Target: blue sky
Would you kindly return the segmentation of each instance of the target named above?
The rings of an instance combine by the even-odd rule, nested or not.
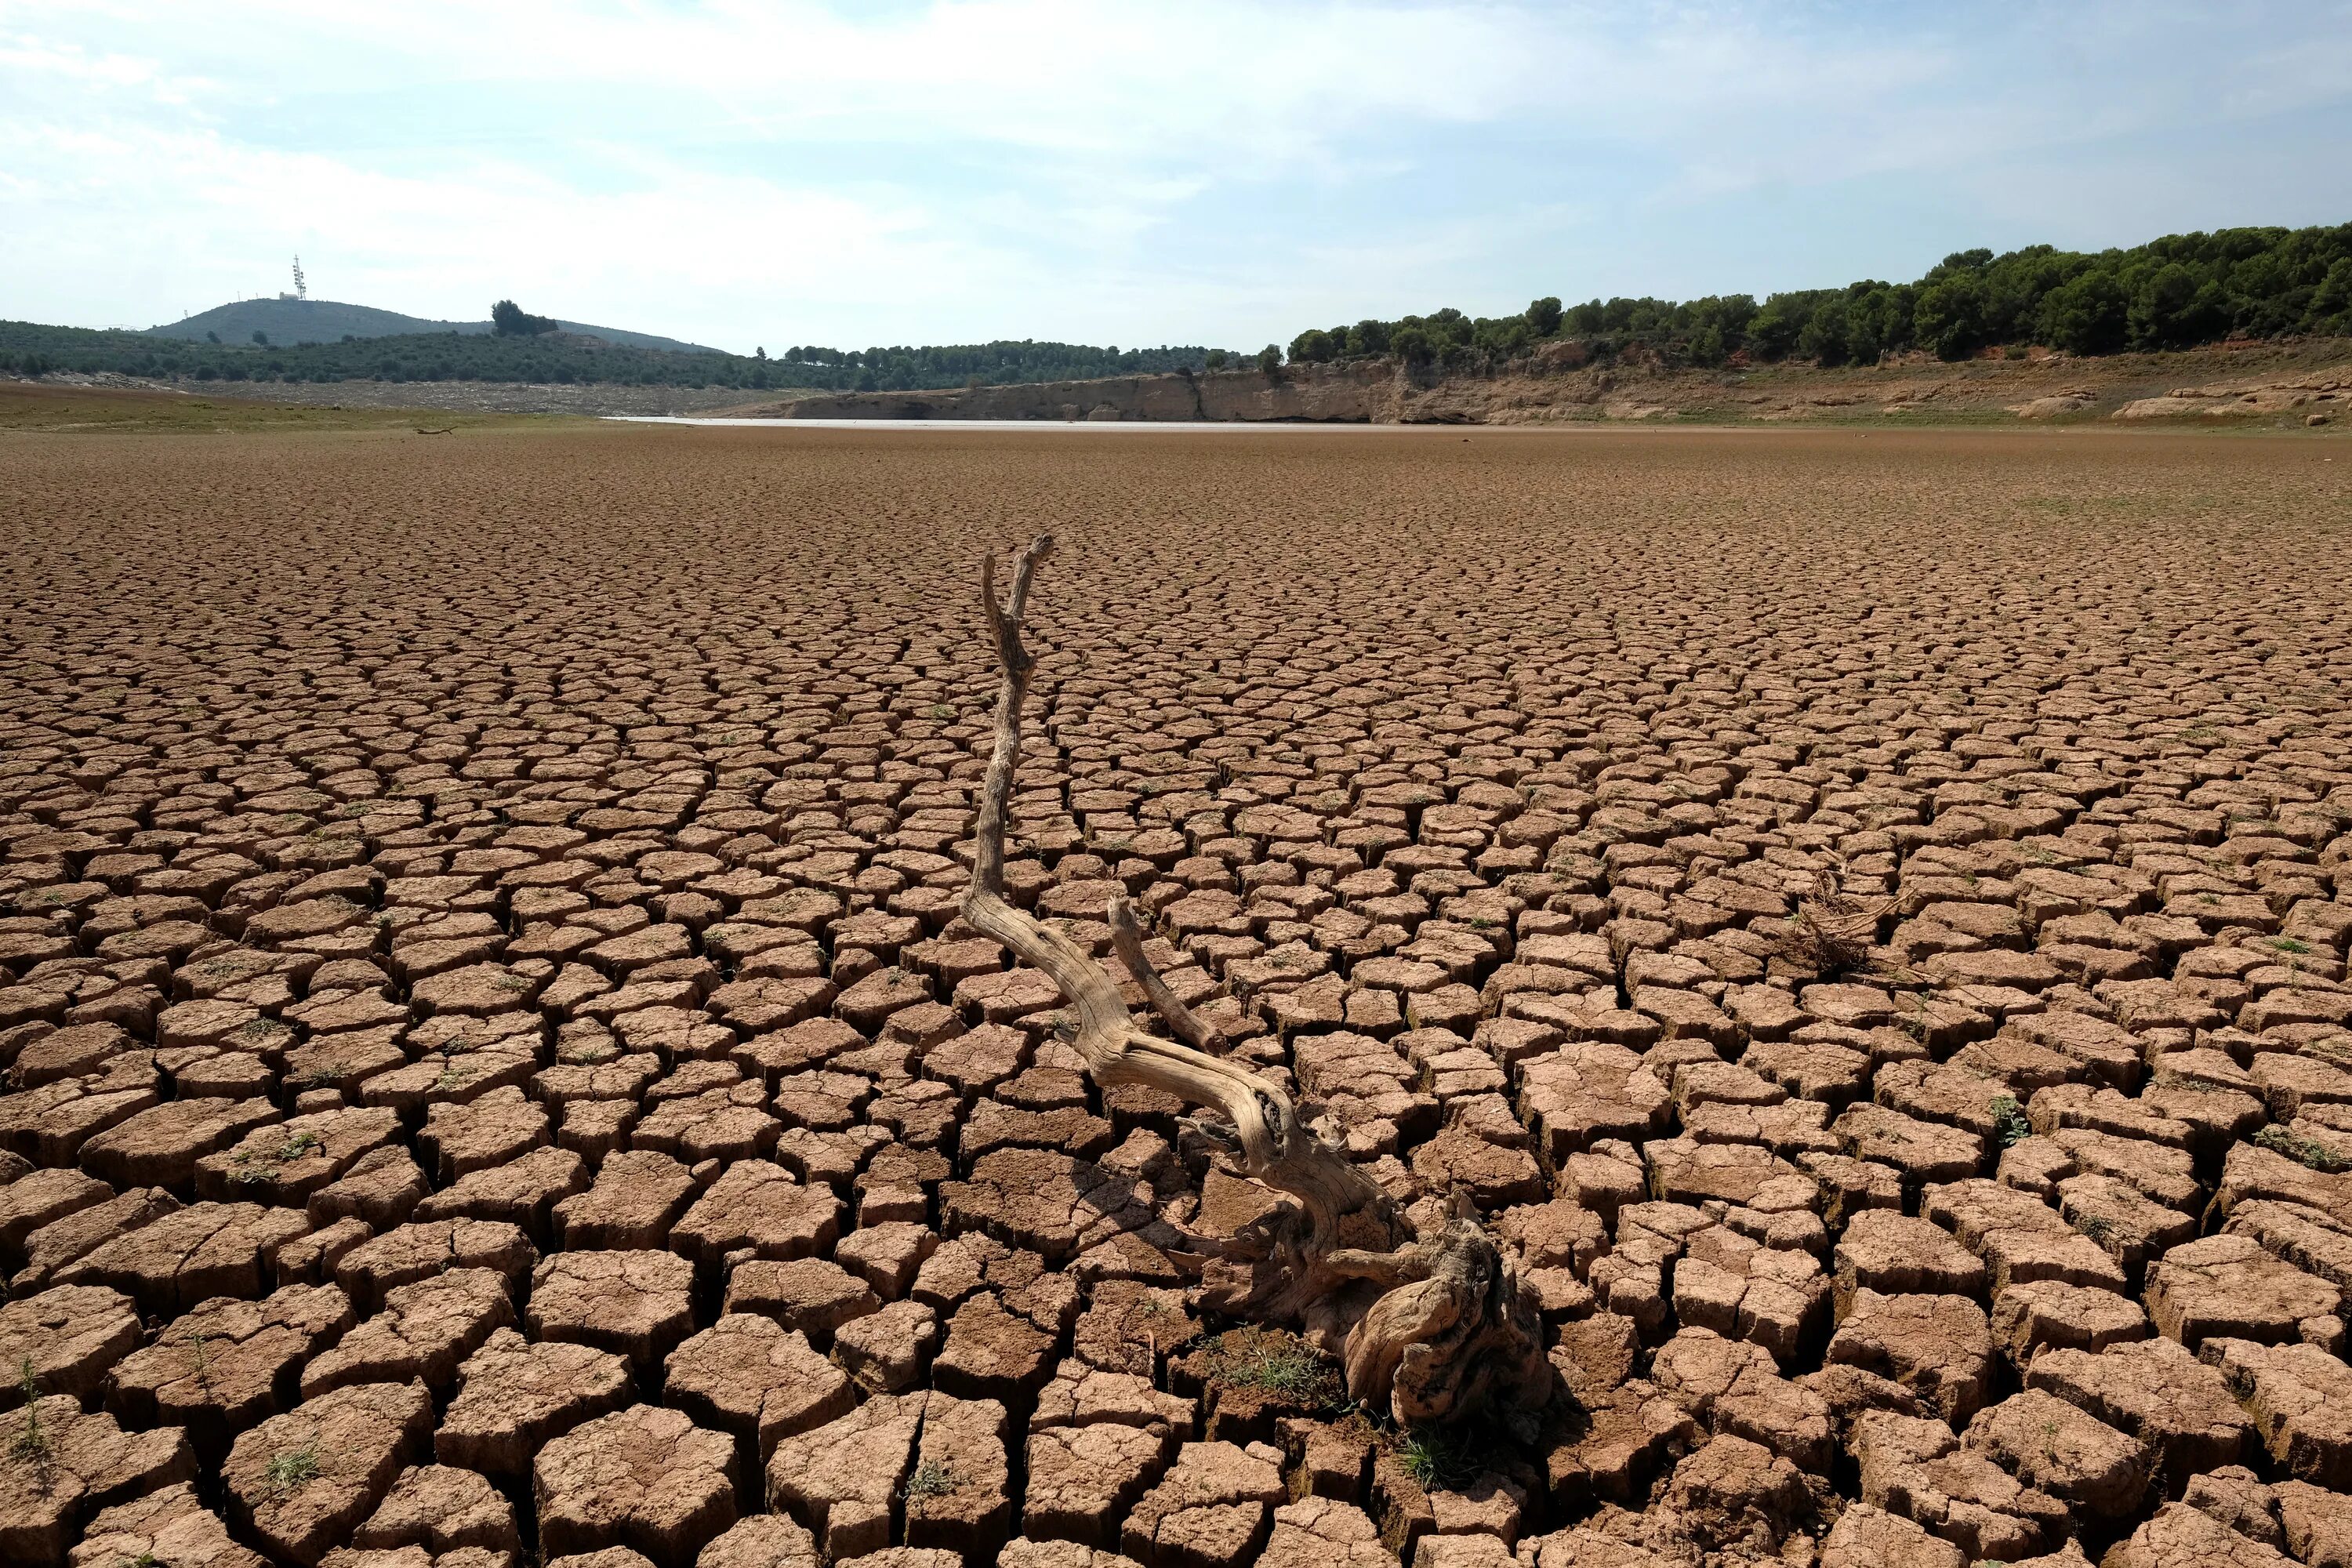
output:
[[[317,295],[442,318],[478,318],[502,295],[539,312],[749,349],[1019,338],[1249,347],[1313,326],[1447,306],[1494,315],[1541,295],[1754,291],[1915,276],[1951,249],[2040,242],[2091,249],[2193,228],[2352,221],[2352,0],[2270,3],[1451,5],[1006,0],[934,4],[563,4],[554,0],[0,4],[0,317],[136,327],[281,287],[299,250]]]

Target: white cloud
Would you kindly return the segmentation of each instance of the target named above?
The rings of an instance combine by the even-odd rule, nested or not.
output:
[[[1895,269],[1876,214],[1885,188],[1907,191],[1950,246],[1996,241],[1986,223],[2121,244],[2145,233],[2089,234],[2072,171],[2135,195],[2111,210],[2142,223],[2174,169],[2173,211],[2230,211],[2229,157],[2271,152],[2283,122],[2301,121],[2259,183],[2346,205],[2352,9],[2092,4],[2061,11],[1980,8],[1944,20],[1790,3],[1627,5],[969,0],[879,9],[752,0],[667,6],[595,0],[44,4],[0,4],[0,293],[9,315],[142,324],[278,284],[288,251],[302,248],[321,292],[425,314],[477,317],[501,292],[545,311],[721,343],[937,340],[1003,334],[1247,343],[1367,310],[1509,308],[1609,251],[1671,259],[1628,288],[1780,287]],[[1811,250],[1853,254],[1826,278],[1723,279],[1721,256]],[[2203,132],[2215,156],[2181,163],[2148,147]],[[1725,211],[1787,232],[1726,237]],[[2028,171],[2002,189],[1984,171]]]
[[[36,36],[20,35],[11,37],[0,37],[0,76],[22,79],[46,78],[61,79],[83,90],[142,89],[160,102],[177,105],[209,84],[167,75],[153,59],[116,52],[94,52],[74,43],[51,44]]]
[[[499,291],[560,301],[566,316],[704,339],[739,336],[747,300],[824,295],[838,307],[889,311],[946,275],[984,276],[1000,282],[1007,261],[982,247],[943,242],[919,213],[868,205],[837,195],[673,166],[624,190],[585,193],[528,165],[482,160],[429,177],[378,174],[323,156],[240,147],[206,130],[161,131],[133,124],[83,131],[0,121],[0,139],[14,149],[6,202],[12,232],[50,237],[0,257],[8,294],[24,300],[42,288],[110,286],[133,294],[153,287],[160,270],[198,269],[199,281],[180,284],[205,302],[277,288],[289,251],[305,250],[334,296],[456,319],[480,319]]]

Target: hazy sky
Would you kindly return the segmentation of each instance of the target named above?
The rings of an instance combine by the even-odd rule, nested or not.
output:
[[[1453,305],[1481,315],[1519,309],[1533,295],[1702,294],[1913,277],[1951,249],[2046,242],[2091,249],[2199,227],[2352,221],[2352,2],[1546,5],[994,0],[946,4],[561,4],[554,0],[184,0],[158,4],[0,3],[0,317],[142,328],[237,297],[279,290],[299,250],[315,296],[472,320],[507,294],[536,311],[739,349],[1021,338],[1251,347],[1306,327]]]

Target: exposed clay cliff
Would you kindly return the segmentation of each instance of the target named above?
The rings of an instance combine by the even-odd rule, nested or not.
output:
[[[2083,359],[2053,354],[1945,363],[1920,355],[1877,366],[1827,369],[1803,364],[1675,370],[1633,354],[1591,363],[1577,343],[1550,344],[1539,356],[1487,374],[1412,372],[1392,363],[1288,366],[1271,376],[1251,370],[896,393],[837,393],[750,405],[730,412],[763,417],[1081,421],[1161,421],[1499,425],[1672,419],[1785,422],[1918,416],[1927,420],[2192,420],[2202,423],[2333,424],[2352,408],[2352,343],[2336,340]]]
[[[984,386],[965,390],[824,394],[760,410],[783,417],[864,418],[1368,423],[1400,423],[1399,372],[1392,364],[1292,367],[1271,377],[1253,371],[1139,375],[1096,380]]]

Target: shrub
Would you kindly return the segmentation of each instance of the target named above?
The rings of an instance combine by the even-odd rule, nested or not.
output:
[[[494,304],[491,314],[494,335],[501,337],[527,337],[542,335],[558,330],[554,319],[533,315],[524,311],[511,300],[502,300]]]

